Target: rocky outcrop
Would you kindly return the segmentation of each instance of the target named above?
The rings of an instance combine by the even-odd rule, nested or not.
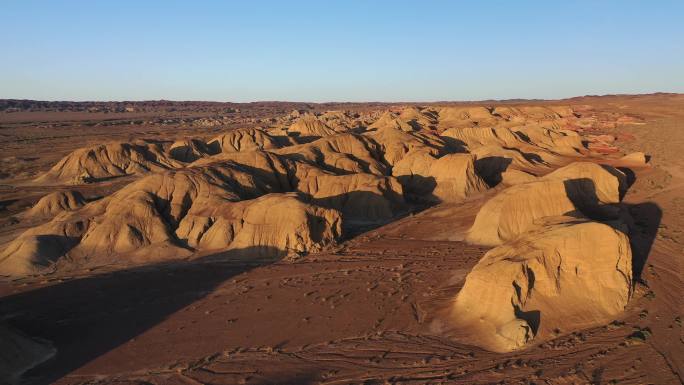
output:
[[[347,134],[338,134],[322,138],[310,143],[286,147],[275,152],[281,154],[292,160],[306,162],[322,169],[336,174],[351,173],[368,173],[378,175],[387,175],[387,166],[382,161],[382,151],[378,145],[364,136],[355,134],[345,133]]]
[[[471,342],[497,352],[505,352],[521,348],[532,342],[547,339],[560,332],[567,332],[607,322],[624,310],[631,293],[632,282],[631,253],[629,240],[624,231],[601,223],[580,219],[565,218],[552,222],[547,222],[487,252],[467,276],[463,287],[454,300],[451,309],[451,327],[459,329]]]
[[[176,167],[176,163],[165,154],[161,146],[153,143],[112,143],[93,146],[76,150],[63,158],[47,172],[36,179],[37,182],[44,183],[77,184],[88,183],[110,178],[134,174],[142,174],[153,171],[160,171]]]
[[[393,166],[410,153],[418,151],[426,152],[436,157],[447,151],[447,145],[442,139],[435,135],[429,133],[407,132],[397,128],[387,127],[366,133],[366,136],[379,145],[383,159],[386,164]]]
[[[254,128],[248,129],[241,129],[230,131],[214,138],[206,143],[212,153],[222,153],[243,152],[257,150],[267,150],[281,147],[277,140],[266,132],[262,130]]]
[[[485,245],[499,245],[527,231],[538,221],[546,217],[565,215],[583,216],[596,213],[609,214],[611,210],[602,206],[620,202],[624,175],[615,168],[580,162],[571,164],[533,182],[516,185],[503,190],[484,204],[478,213],[475,220],[466,237],[469,242]]]
[[[647,156],[642,152],[634,152],[626,155],[620,158],[619,162],[626,165],[635,166],[644,166],[648,163]]]
[[[89,204],[72,192],[50,194],[23,215],[53,219],[29,229],[0,250],[0,273],[17,275],[59,267],[60,263],[147,262],[179,258],[207,251],[218,253],[251,250],[257,255],[295,254],[318,250],[341,239],[344,231],[356,231],[388,222],[409,211],[412,204],[427,205],[460,202],[495,185],[510,186],[483,206],[467,236],[470,242],[497,246],[526,232],[546,217],[558,215],[593,216],[607,205],[618,202],[624,190],[624,176],[617,170],[588,163],[576,163],[549,174],[550,169],[584,154],[580,135],[565,127],[576,117],[571,109],[552,107],[407,107],[393,111],[305,113],[301,110],[281,118],[249,122],[267,124],[266,128],[243,128],[226,132],[210,140],[187,138],[174,142],[150,141],[105,144],[73,151],[35,182],[60,184],[98,182],[121,176],[133,176],[111,186],[117,192]],[[265,201],[276,210],[291,210],[292,222],[281,211],[273,211],[273,219],[259,217],[267,213]],[[281,234],[279,239],[269,228]]]
[[[387,110],[380,118],[368,127],[369,130],[380,130],[384,129],[397,130],[408,132],[414,131],[414,127],[398,117],[397,115]]]
[[[438,119],[437,113],[427,108],[406,107],[399,114],[398,118],[410,125],[414,131],[429,130],[437,129]]]
[[[293,136],[299,139],[318,138],[336,134],[336,131],[314,115],[307,114],[298,119],[298,120],[287,129],[288,135]]]
[[[174,142],[170,147],[168,153],[171,158],[183,162],[190,163],[207,156],[213,155],[213,151],[203,141],[196,139],[187,139]]]
[[[384,222],[396,217],[398,213],[406,209],[402,186],[395,178],[359,173],[347,175],[334,175],[326,174],[304,179],[298,186],[298,190],[308,194],[311,198],[313,203],[323,207],[332,208],[341,212],[345,223],[350,225],[368,223]]]
[[[542,177],[541,180],[554,180],[568,182],[568,187],[574,186],[587,185],[579,188],[587,194],[583,199],[588,200],[587,204],[591,204],[590,200],[597,199],[600,204],[614,203],[618,203],[627,189],[627,182],[626,175],[622,172],[613,167],[589,162],[574,162]],[[578,190],[575,195],[583,193]]]
[[[425,151],[415,151],[410,153],[397,163],[393,169],[393,173],[407,190],[414,198],[436,202],[460,202],[469,196],[487,190],[487,184],[480,178],[475,169],[475,157],[470,154],[448,154],[437,159]]]
[[[43,218],[52,217],[63,212],[76,210],[84,205],[87,202],[80,192],[72,190],[67,190],[63,191],[57,191],[49,194],[43,197],[30,209],[25,213],[25,217],[32,218]]]

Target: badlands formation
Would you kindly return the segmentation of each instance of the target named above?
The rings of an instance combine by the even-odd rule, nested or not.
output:
[[[655,167],[634,139],[654,125],[680,121],[672,106],[682,106],[681,95],[656,95],[624,100],[617,97],[574,99],[554,103],[407,105],[245,105],[241,107],[182,105],[197,116],[180,121],[166,119],[160,106],[140,104],[138,115],[126,108],[118,135],[96,112],[51,112],[49,104],[3,114],[3,129],[15,138],[7,147],[16,154],[2,160],[4,181],[0,262],[3,314],[0,333],[14,348],[0,355],[0,369],[8,382],[61,383],[101,382],[336,383],[525,383],[674,383],[682,378],[682,341],[670,337],[682,331],[677,303],[681,280],[674,254],[669,260],[649,259],[662,216],[661,208],[648,200],[682,176],[681,168]],[[37,144],[53,142],[55,152],[28,157]],[[82,133],[89,143],[74,149],[71,135]],[[224,117],[209,117],[199,111],[221,107]],[[634,360],[633,370],[619,371],[613,365]],[[676,157],[665,142],[664,150],[647,154]],[[674,285],[669,292],[654,293],[657,285]],[[669,283],[653,283],[669,274],[676,274]]]

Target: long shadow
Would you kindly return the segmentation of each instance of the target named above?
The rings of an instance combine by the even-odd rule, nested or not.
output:
[[[655,202],[646,202],[635,204],[627,204],[626,206],[633,220],[630,230],[630,242],[632,250],[632,258],[633,278],[635,282],[641,280],[641,275],[654,242],[662,219],[662,210]]]
[[[204,297],[219,285],[234,276],[275,261],[275,259],[241,259],[237,263],[233,255],[250,255],[250,249],[241,249],[209,256],[189,262],[163,263],[121,270],[84,278],[80,278],[14,295],[0,299],[0,314],[13,315],[6,322],[26,334],[51,341],[57,350],[57,354],[51,359],[27,372],[23,377],[31,383],[44,384],[52,383],[100,356],[114,349],[158,324],[170,315]],[[263,255],[263,248],[254,249],[254,255]],[[283,254],[278,250],[273,250],[272,254]]]
[[[49,235],[38,235],[34,236],[35,247],[37,248],[36,254],[40,256],[40,259],[35,260],[32,262],[38,265],[47,266],[54,262],[59,258],[67,253],[78,244],[81,238],[62,235]]]
[[[578,216],[584,215],[594,220],[611,222],[617,219],[620,224],[615,228],[624,232],[626,226],[627,234],[629,238],[632,254],[632,275],[634,283],[638,282],[649,255],[662,219],[662,209],[654,202],[606,204],[601,204],[596,192],[596,187],[593,181],[587,178],[568,180],[564,182],[567,195],[581,212]],[[635,179],[634,172],[626,173],[627,177],[616,175],[620,181],[619,191],[621,199]]]
[[[446,147],[446,153],[467,153],[467,147],[466,143],[458,139],[447,136],[438,136],[445,143]]]
[[[475,159],[475,167],[477,172],[490,187],[493,187],[499,184],[502,180],[502,173],[506,171],[512,162],[513,159],[499,156],[490,156],[485,158]]]
[[[397,179],[402,186],[405,198],[408,202],[415,203],[422,203],[429,202],[434,203],[436,200],[432,193],[438,185],[434,177],[430,176],[424,176],[417,174],[413,174],[411,175],[406,175],[398,176]]]

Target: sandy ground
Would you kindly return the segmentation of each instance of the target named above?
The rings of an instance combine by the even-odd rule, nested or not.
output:
[[[499,354],[457,343],[440,332],[439,311],[460,288],[467,273],[488,249],[461,242],[479,207],[492,193],[484,194],[457,206],[440,205],[360,235],[329,252],[310,255],[295,263],[280,261],[227,261],[208,254],[190,262],[114,270],[78,271],[71,275],[21,279],[0,284],[0,313],[11,325],[30,335],[51,340],[59,352],[56,357],[27,373],[28,383],[279,384],[414,383],[589,384],[678,384],[684,379],[684,335],[682,331],[682,266],[684,246],[684,97],[657,96],[585,98],[570,103],[590,104],[602,112],[628,112],[644,119],[644,124],[604,129],[617,136],[620,148],[650,153],[652,166],[634,170],[636,180],[624,200],[641,231],[633,238],[636,272],[641,274],[634,296],[623,316],[607,325],[569,334],[513,353]],[[72,148],[99,141],[100,136],[120,138],[138,134],[139,126],[118,129],[116,134],[72,128],[55,135],[52,129],[39,129],[14,122],[4,124],[3,156],[18,159],[7,173],[18,177],[3,184],[0,237],[9,237],[19,231],[10,218],[46,192],[40,187],[21,187],[22,179],[43,170]],[[97,191],[85,191],[86,195],[107,194],[107,188],[116,190],[118,182]],[[37,153],[39,145],[54,149],[47,154]],[[178,135],[184,128],[169,129],[168,134]],[[31,136],[25,141],[15,140],[21,136]]]

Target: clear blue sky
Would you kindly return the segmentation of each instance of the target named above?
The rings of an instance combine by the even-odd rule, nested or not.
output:
[[[397,101],[476,100],[492,98],[559,98],[586,94],[666,92],[684,92],[684,1],[644,1],[616,0],[570,1],[479,1],[372,1],[133,1],[5,0],[0,3],[0,98],[23,98],[47,100],[147,100],[152,99],[242,101],[265,100],[319,101]]]

